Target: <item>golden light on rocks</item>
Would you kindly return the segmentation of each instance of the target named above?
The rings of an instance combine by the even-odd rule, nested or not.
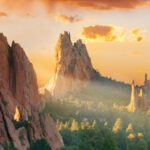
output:
[[[143,95],[143,91],[141,87],[139,94],[139,97],[142,97]]]
[[[20,112],[18,107],[16,106],[14,118],[15,121],[19,122],[21,117]]]
[[[133,80],[131,87],[131,101],[135,101],[135,85]]]
[[[129,112],[135,112],[137,108],[137,105],[135,97],[135,84],[134,79],[131,85],[131,98],[130,103],[127,108]]]

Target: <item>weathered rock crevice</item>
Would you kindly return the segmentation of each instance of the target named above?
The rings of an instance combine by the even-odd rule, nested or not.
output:
[[[3,135],[0,133],[0,144],[4,144],[6,142],[11,142],[20,150],[27,150],[32,140],[42,139],[46,139],[53,150],[59,149],[63,146],[63,142],[60,135],[55,127],[55,123],[51,118],[43,117],[42,124],[40,122],[41,116],[38,115],[42,112],[42,107],[43,105],[38,92],[38,88],[36,76],[32,65],[28,59],[22,47],[13,41],[10,47],[5,36],[2,34],[0,34],[0,131],[3,131]],[[20,116],[19,121],[23,121],[30,116],[32,118],[31,121],[30,126],[26,128],[22,127],[18,129],[15,128],[13,120],[14,120],[14,117],[16,106],[19,110]],[[20,140],[20,136],[24,136],[24,141]]]

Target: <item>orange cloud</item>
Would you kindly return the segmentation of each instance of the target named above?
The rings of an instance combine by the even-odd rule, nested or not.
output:
[[[6,17],[7,15],[5,12],[1,11],[0,12],[0,17]]]
[[[14,13],[18,13],[22,14],[23,12],[23,14],[29,11],[30,9],[32,12],[32,9],[34,5],[35,3],[36,5],[36,0],[28,0],[30,1],[26,0],[0,0],[0,9],[2,9],[9,12]]]
[[[141,33],[142,31],[138,28],[136,28],[132,30],[132,34],[137,41],[138,42],[142,41],[143,39],[143,37]]]
[[[143,37],[138,37],[137,40],[139,42],[143,40]]]
[[[92,26],[84,27],[83,30],[82,35],[88,39],[94,39],[92,40],[100,39],[106,41],[114,41],[117,37],[114,33],[115,28],[113,26],[103,25],[94,25],[96,26]]]
[[[74,16],[60,15],[58,16],[56,16],[56,20],[66,23],[72,23],[81,21],[83,19],[79,18],[79,16],[78,15]]]
[[[28,7],[32,6],[33,2],[35,2],[35,0],[29,0],[31,1],[23,0],[16,0],[18,1],[10,0],[1,0],[0,2],[1,6],[5,7],[10,8],[13,10],[14,9],[21,9],[30,8]]]
[[[142,34],[142,30],[138,28],[131,29],[127,29],[120,27],[109,25],[94,25],[96,26],[91,26],[83,27],[82,35],[89,41],[106,41],[104,42],[118,41],[122,42],[123,41],[131,41],[136,40],[138,42],[142,41],[144,38]]]
[[[72,8],[77,9],[75,8],[84,9],[103,10],[122,9],[134,9],[140,7],[146,7],[144,6],[150,7],[150,0],[92,0],[94,1],[90,0],[0,0],[0,7],[5,8],[9,10],[19,12],[19,11],[24,12],[30,10],[32,11],[33,6],[37,4],[40,4],[46,7],[48,12],[54,12],[56,7],[61,5],[61,6],[72,10]]]
[[[99,10],[103,10],[120,9],[133,9],[139,7],[148,6],[149,8],[150,4],[150,0],[93,0],[95,1],[89,0],[54,0],[56,1],[52,0],[43,0],[47,6],[51,8],[56,6],[57,5],[62,5],[66,7],[83,8],[87,8]]]

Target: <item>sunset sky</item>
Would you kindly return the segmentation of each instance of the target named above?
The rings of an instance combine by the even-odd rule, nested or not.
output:
[[[150,79],[150,0],[0,0],[0,32],[3,32],[7,37],[10,45],[13,39],[22,46],[26,52],[34,66],[37,73],[38,81],[40,86],[47,82],[53,75],[55,60],[54,56],[55,46],[60,33],[63,33],[65,30],[71,33],[71,37],[73,42],[80,38],[84,41],[86,45],[94,66],[102,75],[110,77],[114,79],[123,81],[130,82],[134,79],[138,84],[142,84],[144,79],[144,74],[148,73]]]

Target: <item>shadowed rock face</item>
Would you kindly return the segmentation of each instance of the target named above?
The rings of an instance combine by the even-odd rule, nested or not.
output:
[[[83,44],[81,40],[79,40],[73,44],[72,43],[70,38],[70,34],[66,32],[63,33],[65,34],[61,34],[58,41],[56,48],[56,61],[55,74],[54,79],[52,85],[52,90],[54,95],[62,95],[69,91],[73,91],[79,88],[80,86],[88,81],[93,79],[100,75],[96,72],[92,65],[91,60],[87,52],[87,50],[85,44]]]
[[[24,105],[25,109],[26,108],[29,112],[31,108],[29,107],[33,107],[37,110],[41,109],[40,108],[40,100],[39,95],[37,89],[38,89],[35,72],[34,72],[32,64],[29,61],[20,45],[13,42],[11,47],[9,49],[9,81],[10,79],[9,83],[10,89],[12,92],[15,98],[18,99],[20,104]]]
[[[29,146],[31,141],[34,140],[44,138],[46,139],[54,150],[59,149],[63,146],[63,142],[60,135],[57,131],[54,121],[47,115],[41,113],[43,104],[42,103],[38,91],[37,81],[35,73],[32,65],[29,61],[25,53],[19,44],[12,42],[12,44],[10,47],[6,38],[0,33],[0,144],[4,144],[6,142],[12,142],[20,150],[26,150]],[[13,122],[12,122],[15,111],[16,105],[19,109],[21,114],[21,118],[23,121],[26,117],[26,115],[31,116],[32,119],[30,127],[26,128],[23,127],[18,129],[19,130],[15,129]],[[24,138],[23,144],[20,138],[20,134],[23,134]]]

